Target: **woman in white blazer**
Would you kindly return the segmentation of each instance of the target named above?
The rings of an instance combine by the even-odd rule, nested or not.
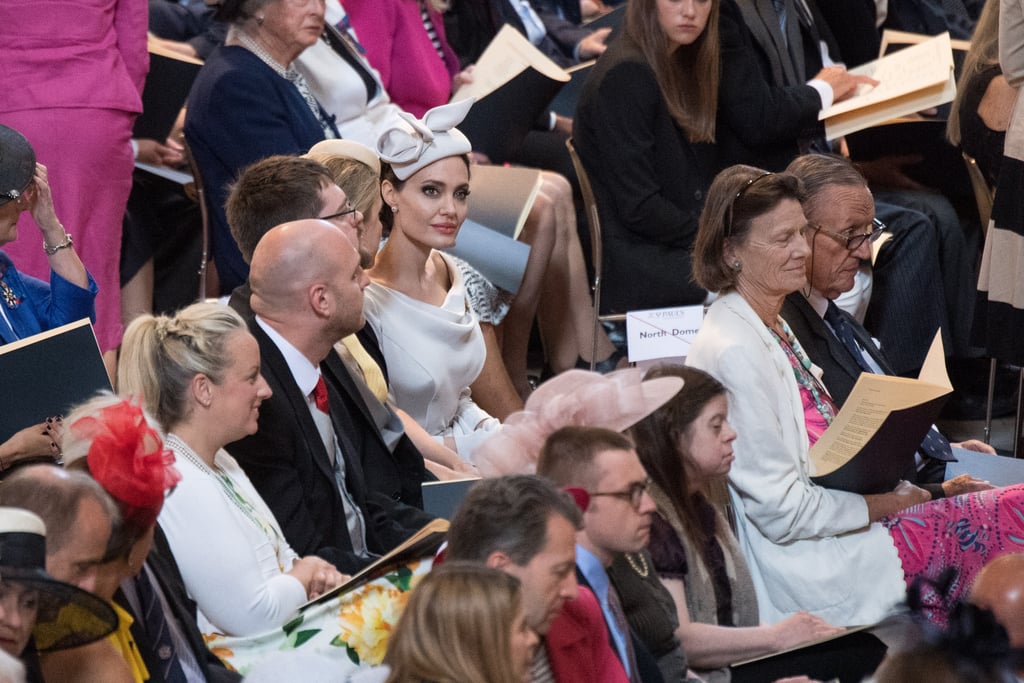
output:
[[[813,254],[803,233],[808,225],[801,208],[802,187],[795,175],[769,173],[743,165],[725,169],[711,185],[694,250],[694,277],[703,288],[723,293],[710,309],[686,362],[710,373],[729,389],[729,416],[739,436],[734,445],[735,460],[729,478],[740,542],[753,576],[762,621],[772,623],[805,610],[838,625],[871,624],[899,609],[908,586],[918,575],[932,577],[951,563],[962,567],[960,578],[948,595],[951,600],[968,588],[974,571],[1000,553],[1024,549],[1013,539],[1024,540],[1024,489],[1013,487],[930,502],[928,492],[902,481],[892,492],[865,496],[815,485],[809,477],[808,449],[835,416],[836,409],[809,360],[779,314],[785,296],[806,285],[806,260]],[[950,522],[986,534],[986,542],[963,549],[963,536],[941,532]],[[870,231],[870,224],[839,235],[816,229],[813,239],[848,239]],[[943,596],[931,595],[929,617],[944,621]]]

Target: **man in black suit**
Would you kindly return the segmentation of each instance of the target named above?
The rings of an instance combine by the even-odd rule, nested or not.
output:
[[[350,200],[334,182],[326,168],[311,159],[282,155],[265,158],[245,169],[231,189],[226,206],[228,222],[244,260],[249,261],[261,237],[274,226],[285,222],[322,216],[334,216],[330,221],[342,230],[359,251],[361,266],[372,267],[377,249],[376,238],[364,238],[357,211],[346,213]],[[414,445],[396,412],[378,399],[367,385],[361,366],[347,353],[337,374],[341,407],[351,418],[355,431],[353,435],[368,487],[406,505],[409,526],[420,526],[430,519],[410,508],[422,508],[421,483],[433,478],[424,468],[424,454]],[[372,329],[365,325],[355,336],[359,344],[377,366],[383,379],[387,381],[387,366]],[[417,437],[431,457],[454,467],[465,467],[458,456],[437,444],[424,432]],[[250,291],[247,282],[232,294],[229,304],[247,319],[253,314],[249,306]]]
[[[607,28],[595,30],[583,27],[559,10],[565,0],[543,0],[531,2],[524,0],[461,0],[445,13],[446,38],[464,67],[475,63],[501,27],[507,23],[529,39],[540,51],[564,68],[584,60],[596,58],[606,49],[605,40],[610,32]]]
[[[301,555],[317,554],[345,572],[355,572],[408,537],[431,517],[367,486],[360,453],[379,446],[380,433],[357,411],[351,411],[342,394],[352,393],[352,381],[333,344],[363,327],[362,290],[370,282],[361,268],[359,255],[339,227],[325,220],[309,219],[280,225],[264,234],[252,255],[249,282],[251,291],[249,325],[260,346],[262,372],[274,393],[261,407],[257,433],[227,446],[276,516],[290,545]]]
[[[812,362],[823,370],[822,380],[837,405],[842,406],[862,372],[893,374],[891,366],[868,332],[850,315],[836,306],[832,300],[851,288],[862,262],[870,258],[872,240],[878,237],[880,228],[874,224],[874,204],[865,180],[847,159],[829,155],[806,155],[793,161],[787,170],[802,179],[806,194],[803,209],[809,225],[806,235],[812,254],[807,260],[808,290],[793,292],[785,301],[782,314]],[[951,459],[948,441],[933,428],[919,451],[917,479],[936,497],[990,488],[986,483],[965,475],[943,483],[946,460]],[[977,440],[969,440],[955,445],[980,452],[995,453],[991,447]]]
[[[568,427],[557,431],[548,438],[538,458],[537,472],[559,486],[583,489],[589,496],[589,503],[584,512],[584,527],[577,532],[576,563],[578,581],[593,591],[601,607],[613,649],[618,655],[631,681],[649,683],[663,680],[657,662],[626,620],[621,600],[607,573],[616,556],[624,552],[638,553],[647,546],[655,503],[647,492],[648,477],[630,440],[617,432],[593,427]]]
[[[818,111],[850,96],[858,83],[841,66],[828,66],[829,61],[841,62],[843,58],[814,0],[723,0],[720,23],[723,71],[716,138],[722,153],[721,164],[746,163],[776,171],[783,169],[798,153],[828,151],[822,124],[817,120]],[[973,261],[959,218],[949,201],[937,194],[903,189],[916,185],[902,174],[896,159],[881,159],[870,163],[871,174],[888,189],[876,191],[876,209],[897,240],[883,245],[877,260],[886,265],[875,274],[884,287],[872,298],[900,297],[888,305],[897,307],[898,315],[881,315],[881,305],[869,315],[868,326],[892,351],[890,359],[899,374],[911,373],[921,366],[930,336],[920,332],[942,326],[948,350],[955,355],[969,355],[968,339],[973,309]],[[941,282],[941,291],[922,296],[910,269],[901,265],[906,258],[919,263],[929,259],[937,265],[936,276],[927,282]]]
[[[153,681],[173,683],[234,682],[241,680],[240,675],[227,669],[207,647],[196,625],[196,605],[188,596],[176,564],[161,530],[157,526],[153,546],[137,578],[125,580],[114,601],[133,616],[132,635]],[[117,509],[104,490],[90,477],[80,472],[68,471],[49,465],[37,465],[21,469],[6,479],[0,491],[0,505],[24,508],[38,514],[47,526],[47,572],[57,578],[87,590],[95,589],[97,573],[103,562]],[[146,580],[160,603],[158,621],[164,628],[162,640],[153,635],[155,621],[145,614],[139,599],[138,582]]]

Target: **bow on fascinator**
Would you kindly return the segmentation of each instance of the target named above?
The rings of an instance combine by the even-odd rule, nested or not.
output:
[[[174,457],[171,451],[165,448],[158,432],[149,425],[141,407],[126,400],[102,409],[97,416],[87,417],[77,421],[70,427],[79,437],[91,440],[86,460],[93,478],[122,505],[125,518],[147,526],[154,524],[164,503],[165,493],[181,480],[181,474],[173,467]]]
[[[412,128],[393,127],[385,131],[377,141],[376,150],[381,159],[391,164],[396,176],[401,180],[405,180],[419,170],[442,158],[466,154],[472,150],[472,145],[463,133],[455,128],[467,115],[474,101],[470,98],[437,107],[427,111],[421,120],[406,112],[401,112],[400,117]]]
[[[600,427],[621,432],[655,411],[680,391],[684,382],[680,377],[664,377],[643,381],[643,371],[638,368],[627,368],[604,375],[584,370],[570,370],[557,375],[537,388],[527,399],[524,409],[509,416],[498,432],[474,450],[473,460],[484,476],[534,473],[539,453],[548,436],[562,427],[571,426]]]

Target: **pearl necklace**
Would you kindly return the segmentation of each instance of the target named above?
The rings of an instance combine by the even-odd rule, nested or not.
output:
[[[625,553],[625,558],[635,572],[643,578],[647,578],[649,574],[649,567],[643,553]]]

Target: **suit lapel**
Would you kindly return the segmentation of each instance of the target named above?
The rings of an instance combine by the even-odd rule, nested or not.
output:
[[[768,57],[775,81],[782,84],[789,85],[797,83],[791,59],[779,26],[778,19],[771,0],[737,0],[737,4],[743,16],[744,21],[755,40]]]
[[[849,323],[859,344],[878,365],[882,370],[884,374],[891,375],[896,374],[882,352],[876,345],[875,341],[865,329],[848,315]]]
[[[250,318],[250,330],[257,339],[262,357],[264,374],[271,385],[281,392],[290,405],[290,412],[296,416],[306,449],[313,455],[313,459],[324,476],[334,481],[333,466],[310,412],[306,398],[299,389],[283,356],[273,342],[256,322],[254,318]]]
[[[817,341],[819,346],[823,344],[827,347],[830,358],[855,382],[862,372],[860,367],[839,339],[829,330],[824,321],[814,310],[806,298],[798,293],[792,299],[800,313],[804,318],[809,329]],[[829,378],[824,378],[827,386]]]

